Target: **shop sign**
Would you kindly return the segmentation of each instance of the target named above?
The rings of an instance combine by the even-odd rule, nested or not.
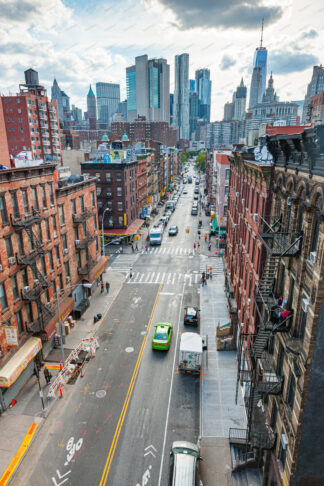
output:
[[[6,338],[6,340],[8,347],[18,347],[19,343],[18,342],[18,331],[17,327],[13,326],[4,326]]]

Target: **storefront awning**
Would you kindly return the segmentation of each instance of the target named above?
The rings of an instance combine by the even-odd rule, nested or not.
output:
[[[60,318],[62,323],[74,309],[75,302],[73,297],[66,297],[60,304]],[[45,328],[41,333],[43,341],[49,341],[54,334],[55,334],[57,330],[58,320],[58,314],[56,313],[55,315],[49,322]]]
[[[108,261],[107,257],[103,256],[98,262],[91,270],[88,275],[88,278],[85,280],[88,280],[91,284],[95,282],[107,267]]]
[[[42,345],[41,339],[37,337],[30,337],[25,343],[4,366],[0,370],[0,387],[9,388],[13,384],[28,365],[41,349]]]
[[[141,227],[144,223],[144,220],[137,218],[126,228],[120,229],[113,229],[109,230],[105,229],[104,232],[104,236],[130,236],[136,234]]]

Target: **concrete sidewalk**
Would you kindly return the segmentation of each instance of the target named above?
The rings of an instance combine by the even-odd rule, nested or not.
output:
[[[0,417],[0,434],[1,438],[0,451],[0,480],[23,441],[30,427],[33,423],[37,423],[38,427],[36,433],[38,432],[50,410],[55,400],[51,401],[47,399],[47,395],[48,385],[46,384],[42,371],[40,374],[40,382],[44,397],[45,410],[43,410],[37,381],[35,376],[32,376],[21,390],[16,398],[17,402],[12,408],[5,411]],[[110,285],[110,290],[108,294],[106,292],[102,293],[100,287],[95,290],[90,300],[90,306],[65,339],[64,349],[66,358],[71,350],[80,343],[83,338],[94,336],[101,324],[101,321],[94,324],[93,315],[100,313],[104,318],[118,294],[126,277],[119,273],[106,271],[103,275],[104,282],[109,281]],[[58,371],[50,370],[53,378],[57,375]],[[61,356],[60,350],[55,350],[59,360]]]
[[[224,324],[230,321],[227,305],[227,301],[224,290],[224,273],[220,272],[213,280],[208,279],[208,284],[200,288],[200,300],[201,318],[200,329],[201,335],[208,335],[208,354],[206,362],[206,368],[203,372],[201,387],[201,421],[200,425],[201,447],[201,454],[204,460],[202,464],[202,479],[204,486],[226,486],[230,485],[231,465],[229,443],[229,427],[246,427],[246,419],[243,399],[240,387],[238,393],[238,404],[235,406],[235,396],[237,376],[236,351],[216,351],[216,329],[218,324]],[[223,267],[222,257],[215,257],[201,256],[201,263],[208,266]]]

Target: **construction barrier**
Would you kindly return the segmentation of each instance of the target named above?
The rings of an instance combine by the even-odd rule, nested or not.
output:
[[[82,339],[81,343],[72,351],[65,361],[65,365],[60,372],[49,388],[47,398],[54,398],[58,392],[61,398],[63,396],[62,391],[63,387],[69,380],[73,375],[78,365],[77,362],[79,358],[79,355],[82,351],[86,353],[81,368],[80,368],[82,377],[87,366],[88,365],[84,366],[83,363],[89,363],[90,359],[95,357],[96,350],[99,346],[97,338],[88,338]],[[72,363],[73,360],[76,363]]]

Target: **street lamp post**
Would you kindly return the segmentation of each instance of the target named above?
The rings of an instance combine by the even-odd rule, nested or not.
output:
[[[102,240],[102,256],[106,255],[105,254],[104,241],[104,216],[106,211],[107,213],[108,209],[109,208],[105,208],[103,212],[102,219],[102,230],[101,234]]]

